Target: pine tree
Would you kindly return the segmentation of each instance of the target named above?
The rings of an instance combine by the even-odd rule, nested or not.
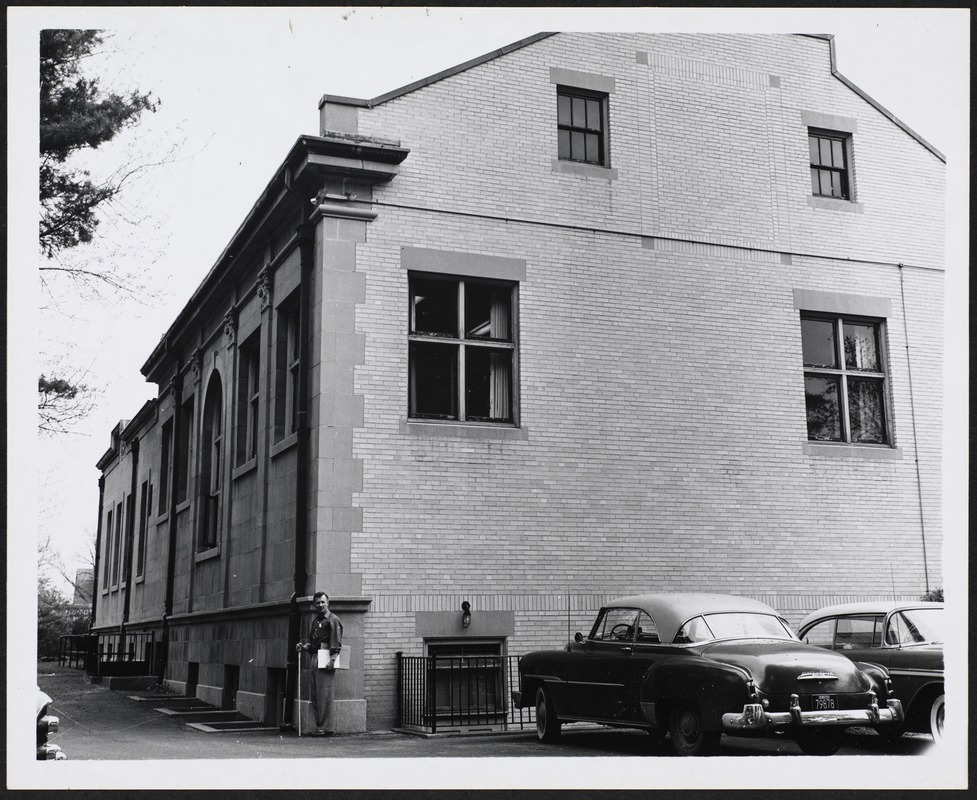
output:
[[[144,111],[155,112],[159,104],[150,94],[136,91],[121,93],[103,90],[98,78],[86,73],[84,61],[104,51],[105,35],[99,30],[69,30],[49,29],[40,31],[40,56],[39,195],[41,210],[38,241],[44,258],[40,266],[41,283],[57,303],[57,293],[48,278],[67,278],[72,280],[70,298],[80,291],[93,289],[96,297],[105,289],[112,293],[127,293],[130,283],[114,261],[77,255],[75,248],[93,241],[99,222],[98,207],[106,207],[122,191],[125,180],[141,168],[125,162],[106,179],[97,181],[80,165],[86,152],[92,152],[138,122]],[[40,375],[38,388],[39,430],[46,434],[63,434],[89,412],[94,404],[93,391],[77,380],[76,369],[65,372],[60,363],[48,364],[48,375]],[[63,255],[68,250],[76,255],[68,260]]]
[[[39,238],[42,252],[49,258],[63,250],[91,241],[98,223],[95,209],[121,191],[121,181],[117,180],[94,184],[88,172],[68,163],[74,154],[87,148],[95,149],[114,138],[119,132],[136,123],[144,111],[154,112],[159,104],[150,95],[133,91],[125,95],[103,91],[98,79],[82,76],[81,61],[96,52],[105,42],[102,32],[95,30],[42,30],[40,36],[40,196],[42,208]]]

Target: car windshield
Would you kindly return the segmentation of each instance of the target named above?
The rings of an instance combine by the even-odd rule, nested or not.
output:
[[[694,618],[683,625],[676,637],[676,642],[696,643],[715,639],[738,638],[769,638],[789,640],[797,639],[778,617],[766,614],[738,612],[708,614]]]
[[[916,645],[943,642],[942,608],[921,608],[904,610],[893,614],[889,621],[886,633],[886,642],[891,645]]]

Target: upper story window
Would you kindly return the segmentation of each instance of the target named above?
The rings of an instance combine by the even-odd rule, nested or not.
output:
[[[558,86],[557,91],[558,119],[558,155],[561,160],[580,162],[601,166],[608,166],[607,149],[607,116],[608,94],[589,90]]]
[[[187,500],[189,496],[191,455],[193,443],[192,435],[194,422],[194,401],[191,395],[183,404],[180,414],[178,436],[175,457],[175,463],[174,490],[176,494],[175,501],[178,504]]]
[[[817,129],[809,129],[810,170],[813,196],[851,199],[850,162],[850,134]]]
[[[112,534],[112,554],[111,559],[112,563],[111,578],[111,582],[114,587],[120,583],[122,552],[122,525],[123,505],[121,502],[116,504],[114,530]]]
[[[114,510],[110,505],[107,514],[104,541],[104,551],[102,569],[102,586],[104,592],[110,587],[112,556],[114,544],[114,529],[113,525],[114,515]]]
[[[508,282],[413,273],[410,277],[409,386],[409,417],[415,419],[510,423],[514,422],[515,284]]]
[[[169,499],[170,483],[170,464],[173,435],[173,420],[169,419],[162,425],[160,437],[160,467],[158,511],[161,515],[167,511]]]
[[[882,347],[883,321],[865,318],[802,314],[801,321],[808,436],[808,440],[870,444],[888,444],[886,412],[886,377]]]
[[[299,294],[297,290],[278,307],[277,313],[275,382],[275,440],[278,441],[297,431],[299,391],[300,346],[299,333]]]
[[[148,481],[144,481],[141,486],[140,495],[140,508],[138,520],[138,529],[136,541],[136,549],[134,557],[136,568],[136,577],[142,577],[145,572],[147,537],[148,529],[152,512],[152,486]]]
[[[204,495],[204,510],[201,533],[198,544],[198,550],[206,550],[216,546],[219,538],[218,533],[221,520],[221,506],[223,459],[223,398],[222,385],[219,374],[215,372],[210,381],[203,411],[201,476]]]
[[[236,464],[240,466],[256,456],[257,452],[258,435],[260,388],[259,378],[260,374],[260,332],[256,332],[240,345],[238,351],[238,388],[237,411]]]

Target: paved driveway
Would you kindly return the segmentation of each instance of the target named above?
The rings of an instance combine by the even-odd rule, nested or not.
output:
[[[60,730],[51,740],[60,745],[70,760],[247,759],[348,758],[594,757],[675,756],[670,744],[640,731],[568,727],[556,745],[542,745],[532,733],[427,738],[388,731],[324,738],[298,737],[295,733],[265,732],[203,733],[153,710],[153,703],[133,701],[124,691],[113,691],[89,682],[82,671],[44,663],[39,665],[38,685],[53,698],[54,713],[60,717]],[[889,746],[872,731],[848,733],[839,755],[911,755],[925,752],[933,747],[929,736],[911,735]],[[740,739],[724,736],[720,756],[799,755],[798,747],[789,739]]]

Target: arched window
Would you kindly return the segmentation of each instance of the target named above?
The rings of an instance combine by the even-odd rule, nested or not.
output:
[[[219,374],[215,372],[212,376],[208,388],[204,407],[202,437],[202,459],[201,470],[204,510],[198,549],[202,551],[216,547],[219,539],[223,464],[223,409],[222,386]]]

